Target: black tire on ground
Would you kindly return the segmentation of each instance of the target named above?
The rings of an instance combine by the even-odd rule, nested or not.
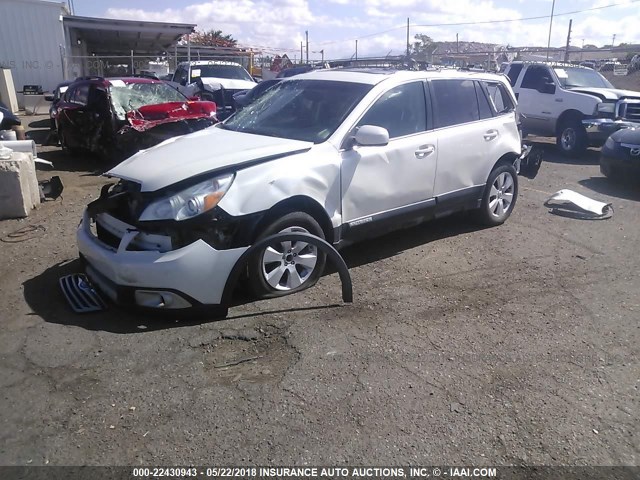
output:
[[[478,222],[484,225],[493,226],[499,225],[503,223],[508,219],[512,212],[517,200],[518,190],[518,177],[515,168],[509,164],[501,164],[494,169],[490,174],[487,181],[480,208],[475,211],[475,217]],[[508,206],[505,204],[510,200]]]
[[[562,122],[559,127],[556,143],[562,154],[568,157],[576,157],[584,153],[588,147],[588,137],[585,129],[581,122],[577,119],[567,119]]]
[[[247,271],[249,287],[255,296],[259,298],[270,298],[284,295],[302,290],[314,285],[322,274],[326,261],[326,254],[316,247],[308,246],[295,253],[298,242],[290,242],[292,253],[286,252],[283,244],[274,245],[272,251],[283,252],[283,258],[276,262],[264,264],[263,259],[268,247],[260,250],[249,258]],[[324,239],[325,237],[323,230],[315,219],[306,213],[302,212],[293,212],[274,219],[262,230],[256,239],[261,239],[280,232],[289,230],[293,232],[306,232]],[[269,284],[265,276],[278,268],[281,270],[295,268],[299,278],[305,278],[299,286],[292,288],[286,286],[290,273],[286,271],[282,276],[277,288]],[[286,260],[296,261],[295,257],[298,253],[302,256],[307,257],[314,254],[318,256],[316,262],[312,269],[300,264],[285,264]]]

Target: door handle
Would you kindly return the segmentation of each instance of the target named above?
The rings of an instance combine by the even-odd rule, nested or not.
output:
[[[484,138],[486,141],[490,141],[498,137],[498,131],[496,130],[490,130],[486,132],[485,131]]]
[[[415,154],[416,158],[421,159],[431,154],[435,151],[435,146],[433,145],[423,145],[418,148],[415,152]]]

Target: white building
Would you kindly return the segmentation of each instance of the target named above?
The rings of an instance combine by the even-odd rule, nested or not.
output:
[[[72,15],[65,2],[41,0],[0,0],[0,17],[2,24],[0,43],[0,68],[7,68],[11,71],[20,106],[24,105],[21,93],[25,85],[38,85],[50,93],[60,82],[85,75],[116,75],[121,72],[136,73],[146,68],[150,62],[172,50],[182,36],[195,31],[195,24],[178,24],[83,17]]]
[[[0,67],[11,69],[15,88],[21,92],[24,85],[40,85],[46,90],[52,90],[63,78],[63,61],[62,52],[65,42],[63,19],[69,12],[65,3],[34,0],[0,0],[0,17],[2,24],[0,47]]]

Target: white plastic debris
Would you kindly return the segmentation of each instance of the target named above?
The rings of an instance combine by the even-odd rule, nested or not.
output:
[[[563,189],[551,195],[545,202],[544,205],[552,209],[551,212],[560,215],[584,219],[603,219],[610,218],[613,213],[613,208],[611,203],[600,202],[568,189]]]

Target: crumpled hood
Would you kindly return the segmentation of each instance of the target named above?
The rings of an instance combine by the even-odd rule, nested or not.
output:
[[[226,89],[237,90],[246,90],[251,89],[257,85],[257,83],[251,81],[235,79],[229,79],[213,77],[200,77],[203,84],[211,86],[215,89],[219,89],[219,85]]]
[[[146,192],[158,190],[194,176],[230,166],[238,166],[268,158],[306,151],[312,147],[314,143],[225,130],[217,127],[212,127],[194,133],[169,139],[154,147],[139,152],[121,163],[104,175],[141,183],[141,191]]]
[[[624,97],[631,97],[640,98],[640,92],[633,91],[627,90],[604,88],[584,87],[575,87],[568,90],[594,95],[600,98],[607,100],[617,100]]]
[[[128,122],[131,127],[139,132],[143,132],[162,124],[186,120],[205,118],[215,118],[216,112],[216,103],[207,101],[187,101],[183,102],[169,102],[160,104],[146,105],[134,110],[129,111],[126,116]]]

